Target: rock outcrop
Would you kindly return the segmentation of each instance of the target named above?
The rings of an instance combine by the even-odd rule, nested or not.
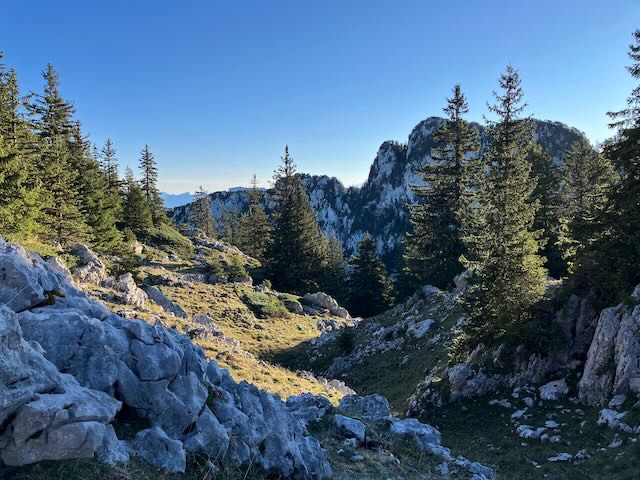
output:
[[[253,464],[277,476],[298,479],[323,479],[332,476],[326,454],[280,399],[245,382],[237,383],[213,362],[207,363],[202,350],[178,332],[137,320],[128,320],[109,312],[104,306],[77,289],[68,278],[39,257],[13,245],[1,244],[0,249],[0,300],[5,304],[0,311],[0,430],[0,458],[5,464],[20,465],[47,459],[70,459],[96,456],[107,463],[114,463],[129,457],[111,427],[117,411],[124,405],[127,413],[146,420],[151,428],[138,433],[132,444],[134,451],[147,461],[167,470],[182,471],[186,466],[182,456],[192,452],[204,452],[224,463],[237,466]],[[137,288],[130,275],[119,278],[124,294],[135,294]]]
[[[72,247],[72,251],[78,258],[78,266],[73,269],[73,277],[77,282],[82,283],[98,285],[107,278],[106,266],[95,253],[84,244],[77,243]]]
[[[348,311],[339,305],[337,301],[328,294],[321,292],[317,292],[315,293],[308,293],[304,295],[302,299],[305,303],[328,310],[331,314],[341,318],[347,319],[351,318]]]

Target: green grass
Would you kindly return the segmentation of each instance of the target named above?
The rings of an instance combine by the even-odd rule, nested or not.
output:
[[[167,223],[163,223],[158,226],[148,229],[139,236],[141,241],[151,247],[154,247],[168,254],[176,255],[182,259],[188,259],[193,257],[194,253],[194,247],[191,241],[177,230],[171,225]]]
[[[249,291],[244,295],[243,300],[256,317],[260,319],[275,318],[287,319],[290,315],[288,310],[279,298],[273,295],[266,293],[253,291]]]

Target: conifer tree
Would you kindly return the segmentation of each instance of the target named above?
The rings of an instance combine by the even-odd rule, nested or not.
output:
[[[350,271],[349,280],[349,310],[352,314],[367,318],[381,313],[392,306],[392,286],[385,265],[377,256],[374,242],[369,234],[365,234],[358,246],[358,253],[349,260]]]
[[[252,188],[248,191],[249,203],[248,211],[241,215],[237,226],[236,245],[245,253],[255,258],[261,262],[265,262],[265,255],[271,240],[271,226],[267,216],[260,202],[262,198],[262,193],[258,188],[256,176],[254,175],[251,182]]]
[[[143,192],[153,219],[154,224],[162,223],[166,218],[162,199],[158,187],[158,171],[154,156],[151,152],[148,145],[142,150],[139,162],[139,166],[141,177],[140,186]]]
[[[61,95],[59,91],[60,82],[58,73],[54,68],[52,64],[48,64],[46,70],[41,73],[45,81],[44,95],[32,94],[33,101],[26,106],[31,115],[35,117],[33,121],[36,129],[39,135],[49,146],[53,146],[54,143],[59,137],[66,138],[70,135],[73,126],[72,117],[75,111],[73,104],[65,100]]]
[[[608,113],[612,120],[611,127],[617,129],[616,137],[605,146],[605,154],[612,164],[619,177],[611,193],[606,207],[598,222],[598,235],[591,249],[578,257],[577,276],[588,282],[590,288],[595,290],[603,304],[610,304],[615,301],[627,298],[629,294],[640,282],[640,202],[640,85],[636,85],[627,100],[627,107],[621,111]],[[633,62],[627,69],[635,81],[640,80],[640,29],[633,33],[633,42],[630,46],[628,55]]]
[[[409,283],[414,289],[422,285],[431,284],[444,289],[451,285],[455,276],[463,270],[459,260],[464,250],[460,226],[469,196],[470,168],[471,163],[467,157],[479,149],[478,133],[462,118],[468,111],[468,104],[459,84],[453,88],[453,97],[447,99],[447,105],[444,109],[447,118],[443,124],[433,135],[434,146],[431,153],[432,161],[422,166],[421,175],[425,185],[412,187],[418,201],[409,205],[412,230],[407,236],[405,248],[404,265],[405,282]]]
[[[195,194],[195,198],[190,212],[191,220],[196,229],[200,230],[205,235],[210,238],[215,238],[217,234],[213,218],[211,214],[210,201],[207,191],[201,186]]]
[[[531,166],[527,157],[527,147],[533,136],[529,119],[520,117],[525,106],[522,102],[523,93],[518,72],[509,65],[499,81],[502,93],[494,93],[496,103],[489,106],[490,111],[497,115],[497,121],[489,121],[487,127],[490,145],[483,157],[483,168],[486,173],[479,184],[478,205],[472,205],[466,225],[464,238],[467,249],[464,264],[474,272],[465,298],[472,317],[477,341],[495,342],[507,333],[518,331],[510,326],[528,320],[531,307],[541,299],[544,293],[546,272],[543,258],[539,256],[541,234],[533,229],[537,205],[530,200],[536,183],[531,178]]]
[[[133,231],[137,235],[144,234],[149,228],[153,227],[153,221],[149,206],[146,200],[145,194],[138,182],[134,180],[131,174],[128,181],[125,186],[125,198],[123,208],[123,214],[125,225]]]
[[[121,185],[118,170],[118,162],[116,149],[114,147],[112,140],[108,138],[101,150],[100,165],[106,181],[106,186],[110,194],[114,194],[117,193]]]
[[[346,277],[346,263],[341,242],[334,235],[324,239],[324,259],[322,268],[321,285],[322,290],[341,301],[347,301],[347,296],[345,290],[347,278]]]
[[[22,103],[19,92],[15,70],[6,71],[4,66],[0,63],[0,233],[19,238],[29,237],[35,229],[35,222],[40,212],[38,199],[39,191],[33,180],[33,156],[30,147],[31,141],[27,123],[20,111]]]
[[[566,251],[568,246],[563,240],[565,233],[563,215],[563,202],[561,193],[562,179],[561,170],[553,157],[538,144],[534,142],[530,142],[527,153],[528,159],[531,164],[531,176],[536,185],[532,195],[532,201],[538,205],[533,230],[542,232],[542,241],[540,254],[547,259],[547,267],[551,276],[555,278],[560,278],[567,274]]]
[[[580,255],[580,250],[590,248],[590,242],[594,235],[594,230],[597,220],[601,215],[606,204],[609,192],[617,180],[611,162],[604,156],[595,150],[586,139],[582,138],[574,142],[564,155],[564,161],[561,168],[563,180],[562,198],[563,202],[563,215],[567,223],[567,229],[560,240],[562,244],[566,246],[565,258],[572,270],[576,255]]]
[[[319,288],[320,271],[323,259],[322,236],[316,221],[315,215],[301,181],[300,176],[296,174],[295,163],[289,154],[288,147],[285,147],[285,153],[280,166],[274,176],[274,188],[277,205],[274,214],[274,221],[272,233],[272,240],[267,253],[267,269],[271,280],[276,288],[284,291],[302,294]]]

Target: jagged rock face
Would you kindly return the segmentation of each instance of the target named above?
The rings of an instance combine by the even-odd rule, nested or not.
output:
[[[79,260],[79,265],[74,269],[73,274],[74,279],[79,282],[99,285],[104,280],[107,278],[107,274],[106,267],[97,255],[84,244],[77,243],[73,246],[72,250]]]
[[[148,421],[152,428],[142,432],[132,443],[133,449],[146,460],[162,468],[174,471],[184,471],[186,453],[202,452],[222,462],[240,466],[252,463],[279,477],[298,479],[323,479],[332,476],[326,454],[280,399],[245,382],[239,384],[213,362],[207,363],[202,350],[186,337],[166,328],[112,314],[102,305],[75,288],[67,277],[39,257],[12,245],[0,244],[0,299],[14,308],[0,307],[0,464],[19,465],[45,460],[82,458],[95,456],[108,464],[126,460],[129,456],[126,446],[118,440],[110,424],[123,404],[130,412]],[[47,293],[52,291],[64,296],[53,300]]]
[[[640,380],[640,305],[633,308],[623,305],[606,309],[601,312],[596,330],[589,350],[582,377],[579,383],[579,399],[588,405],[603,405],[612,395],[625,394]]]
[[[388,141],[382,144],[372,164],[367,181],[360,187],[345,188],[335,177],[303,175],[303,182],[315,210],[319,225],[327,235],[335,235],[343,244],[348,255],[353,254],[364,233],[369,232],[375,240],[378,251],[392,268],[396,268],[400,241],[409,227],[409,222],[406,204],[415,201],[415,197],[409,186],[423,184],[419,174],[421,167],[431,161],[432,134],[442,124],[443,118],[431,117],[417,124],[411,133],[406,144]],[[559,122],[534,120],[534,140],[553,155],[557,161],[561,162],[563,152],[583,134]],[[224,211],[244,212],[248,207],[249,201],[246,191],[217,192],[210,195],[212,214],[219,221]],[[172,209],[171,214],[179,224],[187,222],[191,204]],[[266,191],[263,198],[264,207],[269,214],[275,206],[271,191]],[[472,124],[480,133],[484,149],[487,142],[482,125]]]

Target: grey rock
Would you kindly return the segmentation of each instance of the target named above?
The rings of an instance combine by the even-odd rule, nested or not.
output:
[[[548,400],[553,401],[558,400],[568,394],[569,390],[565,379],[560,379],[548,383],[542,386],[537,390],[539,390],[540,398],[543,400]]]
[[[145,304],[148,299],[147,294],[137,286],[131,273],[125,273],[119,277],[114,286],[115,289],[123,293],[123,303],[139,308],[144,308]]]
[[[165,311],[174,315],[179,318],[187,319],[187,314],[182,307],[169,299],[157,288],[152,286],[145,286],[144,291],[151,300],[152,300]]]
[[[357,395],[348,395],[342,398],[338,408],[348,414],[357,415],[370,420],[377,421],[381,420],[389,415],[389,402],[383,396],[376,394],[366,396],[362,397]]]
[[[303,301],[311,305],[320,307],[326,309],[333,315],[346,319],[351,318],[347,310],[339,305],[336,300],[327,294],[322,292],[317,292],[315,293],[308,293],[303,296]]]
[[[113,465],[128,463],[130,459],[130,450],[127,442],[118,439],[112,426],[108,425],[105,430],[104,438],[102,446],[97,451],[97,458],[102,464]]]
[[[77,242],[72,248],[73,253],[79,258],[79,265],[73,269],[73,277],[77,282],[81,283],[98,285],[107,278],[106,266],[94,252],[85,245]]]
[[[286,407],[293,416],[303,422],[305,426],[311,423],[319,420],[327,414],[332,408],[331,402],[326,398],[322,396],[305,393],[301,395],[287,397]]]
[[[132,443],[132,446],[136,453],[146,461],[151,464],[167,471],[181,473],[186,470],[186,454],[181,441],[169,438],[165,432],[157,426],[156,428],[143,430],[137,433]]]
[[[403,437],[413,439],[417,446],[424,451],[432,452],[434,446],[440,446],[441,438],[440,432],[435,428],[429,425],[423,424],[416,419],[411,418],[400,420],[396,420],[392,421],[390,431],[394,434]]]
[[[357,439],[361,442],[364,442],[365,438],[366,431],[366,427],[364,423],[356,419],[337,414],[334,416],[334,421],[337,427],[344,431],[348,435]]]

